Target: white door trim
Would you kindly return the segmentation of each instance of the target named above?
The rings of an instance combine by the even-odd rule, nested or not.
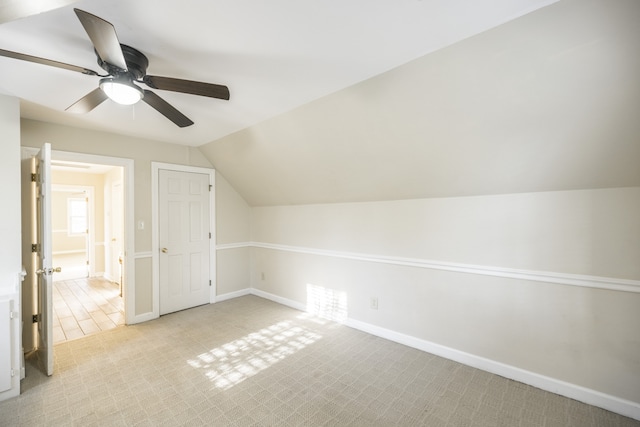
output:
[[[210,289],[209,302],[214,303],[216,299],[216,257],[215,244],[216,240],[215,217],[215,170],[211,168],[207,168],[155,162],[152,162],[152,174],[151,178],[152,186],[152,267],[153,318],[159,317],[159,297],[160,293],[159,280],[159,253],[160,249],[159,242],[159,170],[165,170],[206,174],[209,175],[209,183],[211,190],[209,199],[210,201],[210,229],[212,235],[210,241],[210,279],[212,283]]]
[[[124,212],[125,252],[124,287],[123,292],[125,300],[125,324],[133,324],[148,320],[144,318],[145,312],[141,315],[135,313],[135,261],[134,257],[135,249],[134,204],[134,160],[125,158],[52,150],[52,160],[105,165],[123,167],[124,197]],[[30,147],[21,147],[26,152],[31,151],[35,154],[38,150]]]

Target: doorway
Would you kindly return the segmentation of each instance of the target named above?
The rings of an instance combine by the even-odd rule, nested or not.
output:
[[[53,372],[53,309],[52,292],[55,268],[51,265],[52,256],[51,245],[52,233],[50,209],[52,162],[57,169],[69,169],[78,170],[104,167],[108,169],[119,168],[123,197],[122,209],[124,213],[122,223],[123,233],[122,256],[119,260],[118,276],[123,287],[118,287],[118,295],[124,302],[124,324],[137,323],[148,319],[135,313],[135,284],[134,223],[133,209],[134,203],[134,160],[125,158],[51,150],[50,144],[44,143],[41,148],[22,147],[21,158],[21,169],[23,229],[22,248],[24,268],[28,272],[22,284],[22,341],[24,354],[37,355],[46,367],[45,373],[51,376]],[[108,267],[100,267],[99,262],[107,266],[104,256],[106,244],[112,238],[101,236],[89,250],[89,256],[94,253],[96,262],[89,264],[95,267],[95,277],[90,271],[90,277],[83,280],[95,280],[105,276]],[[89,223],[93,217],[97,224],[105,224],[104,219],[97,219],[105,216],[104,206],[98,207],[98,194],[112,194],[103,187],[99,187],[101,192],[95,191],[95,210],[94,215],[89,214]],[[41,173],[34,172],[34,164],[41,164]],[[71,181],[64,184],[77,186],[76,178],[71,177]]]
[[[123,167],[66,161],[53,160],[51,167],[52,199],[52,259],[55,267],[60,267],[61,271],[53,275],[52,306],[53,344],[83,337],[98,332],[125,325],[125,314],[122,288],[123,282],[123,240],[124,232]]]

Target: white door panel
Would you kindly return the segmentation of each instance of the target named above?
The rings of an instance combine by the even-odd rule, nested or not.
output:
[[[160,315],[208,303],[210,302],[210,279],[209,275],[210,249],[209,235],[210,209],[209,175],[205,174],[160,169],[158,190],[159,210],[158,217],[159,221],[160,267]]]
[[[38,293],[38,357],[44,371],[49,376],[53,374],[53,341],[52,318],[52,275],[54,271],[52,267],[51,224],[51,153],[50,144],[46,143],[33,160],[32,173],[36,176],[34,196],[36,200],[32,204],[36,209],[35,215],[37,231],[36,235],[37,261],[33,266],[37,269]]]

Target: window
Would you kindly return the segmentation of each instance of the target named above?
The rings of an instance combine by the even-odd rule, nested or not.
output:
[[[69,235],[74,235],[85,234],[88,232],[87,217],[87,200],[84,198],[70,198],[68,201],[67,211],[68,215],[68,231]]]

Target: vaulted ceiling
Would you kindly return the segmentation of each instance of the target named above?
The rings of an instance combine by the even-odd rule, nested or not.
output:
[[[20,97],[22,117],[198,147],[251,206],[268,205],[385,200],[630,186],[640,186],[640,83],[640,3],[636,0],[494,0],[481,2],[466,0],[337,1],[309,2],[278,0],[274,2],[185,0],[180,2],[142,0],[78,1],[60,0],[61,8],[0,24],[0,48],[97,69],[92,47],[72,8],[87,10],[114,24],[121,42],[143,51],[150,59],[149,73],[229,85],[232,100],[226,101],[162,91],[156,91],[196,123],[181,130],[143,103],[127,108],[106,102],[84,116],[67,113],[63,109],[96,87],[98,78],[0,57],[0,92]]]
[[[144,103],[127,108],[107,101],[87,114],[74,115],[63,110],[97,87],[99,78],[36,64],[0,57],[0,92],[22,98],[21,114],[25,118],[114,132],[168,142],[196,146],[235,132],[381,73],[447,45],[454,43],[551,3],[556,0],[493,0],[481,2],[465,0],[385,0],[315,1],[278,0],[267,2],[255,0],[184,0],[179,2],[164,0],[100,0],[37,2],[30,0],[9,1],[0,10],[6,20],[32,14],[0,25],[0,48],[88,68],[101,73],[91,43],[72,8],[78,8],[103,18],[114,25],[120,42],[142,51],[150,59],[149,74],[228,85],[231,93],[230,102],[164,91],[156,92],[194,121],[195,125],[181,130]],[[39,13],[42,4],[62,6]]]

